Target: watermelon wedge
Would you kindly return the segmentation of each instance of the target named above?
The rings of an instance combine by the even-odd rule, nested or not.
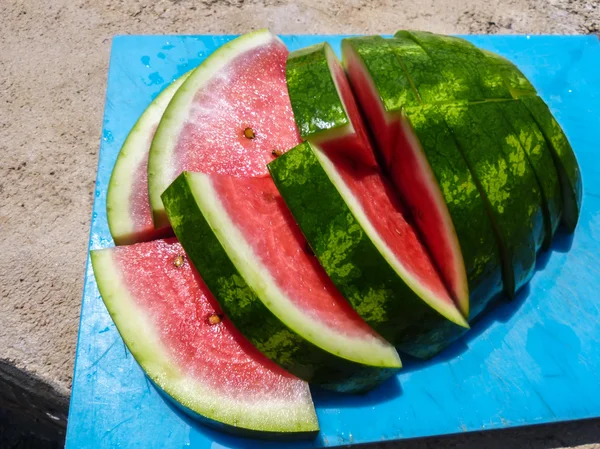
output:
[[[396,38],[410,39],[420,46],[431,58],[434,67],[442,74],[446,81],[446,89],[454,92],[454,100],[480,101],[488,99],[508,99],[512,96],[499,71],[489,64],[484,54],[471,43],[461,38],[420,31],[399,30],[395,35]],[[408,72],[409,78],[414,74]],[[416,70],[422,73],[422,69]]]
[[[274,158],[273,152],[281,152],[293,147],[301,141],[295,125],[287,91],[285,76],[285,65],[288,51],[284,44],[267,30],[260,30],[242,36],[224,45],[208,57],[189,77],[177,92],[164,114],[153,140],[148,163],[149,200],[152,208],[155,228],[167,226],[168,222],[160,196],[173,180],[184,170],[231,175],[241,177],[267,175],[266,164]]]
[[[334,168],[337,174],[330,176],[332,182],[315,184],[315,191],[306,187],[304,175],[298,172],[305,162],[289,157],[281,157],[270,164],[269,169],[282,195],[328,274],[363,318],[386,338],[393,342],[415,340],[406,330],[419,307],[413,307],[413,311],[402,310],[406,296],[419,298],[411,289],[411,285],[427,286],[428,268],[434,277],[425,298],[416,299],[416,304],[437,304],[440,298],[431,292],[443,285],[424,248],[418,249],[421,245],[400,211],[400,201],[377,166],[374,153],[362,118],[341,64],[328,45],[318,45],[290,54],[287,65],[288,88],[296,121],[303,137],[315,145],[315,151],[321,151],[328,162],[322,168]],[[355,202],[360,211],[353,211],[358,224],[372,241],[382,243],[385,249],[369,248],[375,259],[368,260],[361,256],[353,260],[351,246],[339,251],[329,238],[332,232],[349,212],[348,208],[340,207],[340,214],[332,214],[331,203],[321,199],[328,188],[332,197],[337,198],[337,191],[350,195],[348,205]],[[392,304],[381,308],[388,311],[387,316],[373,316],[377,307],[368,292],[382,287],[381,279],[372,282],[364,276],[359,280],[338,271],[341,265],[337,252],[347,258],[348,264],[354,264],[356,273],[372,267],[377,271],[387,272],[391,279],[400,276],[397,295],[389,294],[385,300]],[[429,356],[441,349],[441,334],[439,326],[434,329],[426,327],[434,321],[418,330],[420,345],[418,351],[421,356]],[[336,235],[351,240],[351,227],[341,226]],[[448,326],[440,315],[439,322],[454,330],[451,334],[458,337],[460,326]],[[434,343],[428,346],[426,332],[435,333]],[[422,265],[411,263],[415,250]],[[337,189],[333,179],[337,176],[344,185]],[[463,292],[463,297],[468,315],[468,292]],[[448,301],[448,295],[442,287],[442,299]],[[335,262],[328,256],[336,250]],[[395,261],[391,265],[385,260],[386,256]],[[408,342],[400,347],[408,352]],[[463,283],[466,291],[466,279],[463,271]],[[447,336],[446,345],[452,341],[451,336]],[[400,237],[398,229],[406,230]],[[394,267],[402,267],[399,274]],[[443,303],[440,310],[447,311]],[[382,265],[381,271],[377,267],[378,263]],[[315,85],[319,92],[313,91]]]
[[[169,226],[160,227],[155,229],[148,200],[148,190],[147,167],[149,150],[156,129],[165,110],[176,91],[192,72],[188,72],[173,82],[159,94],[143,113],[130,132],[121,149],[110,179],[107,195],[107,218],[111,234],[116,245],[123,245],[156,239],[168,235],[171,231]]]
[[[415,232],[405,220],[397,199],[378,171],[354,164],[346,158],[328,154],[316,145],[306,141],[269,164],[269,168],[278,188],[327,273],[360,315],[377,331],[404,352],[418,357],[429,358],[448,344],[438,329],[448,326],[468,328],[468,324],[444,286],[442,280]]]
[[[336,289],[317,261],[269,177],[246,178],[223,175],[184,172],[165,191],[162,198],[175,233],[213,294],[237,328],[266,356],[300,378],[338,391],[355,392],[368,390],[395,373],[401,365],[396,350],[372,330],[358,315]]]
[[[180,244],[173,238],[114,248],[92,251],[91,256],[94,272],[102,298],[125,343],[150,380],[189,414],[218,429],[258,437],[313,437],[318,431],[318,424],[308,385],[280,368],[262,355],[240,334],[221,310],[203,282],[190,264]]]
[[[521,71],[509,60],[493,52],[485,50],[481,50],[485,56],[488,64],[495,68],[499,72],[510,92],[513,98],[519,98],[522,96],[537,95],[537,92],[535,88]]]
[[[562,221],[569,232],[573,232],[576,227],[581,209],[582,195],[582,182],[580,169],[574,152],[564,132],[552,114],[549,108],[539,96],[522,96],[521,101],[527,108],[544,136],[552,155],[561,186],[563,205],[564,209]]]
[[[288,90],[295,120],[303,140],[310,139],[328,152],[346,155],[361,164],[376,167],[377,162],[357,105],[343,69],[329,44],[323,43],[290,53],[286,66],[286,75]]]
[[[499,241],[503,264],[504,290],[511,298],[530,279],[534,272],[537,250],[541,247],[544,235],[542,200],[537,181],[518,139],[506,124],[500,111],[495,103],[464,104],[444,105],[440,108],[477,183],[482,197],[486,203]]]
[[[403,110],[409,107],[420,107],[418,96],[393,49],[385,39],[378,37],[344,39],[342,43],[342,51],[347,72],[354,91],[370,127],[383,163],[402,199],[409,208],[413,219],[445,283],[464,315],[469,317],[469,289],[465,266],[475,262],[465,261],[461,245],[472,245],[469,241],[460,242],[455,227],[461,223],[454,223],[445,200],[426,159],[414,142],[419,142],[410,136],[410,126],[405,120]],[[467,250],[473,255],[477,250]]]

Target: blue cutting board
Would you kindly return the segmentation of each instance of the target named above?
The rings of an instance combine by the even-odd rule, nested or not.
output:
[[[274,444],[231,437],[197,425],[169,407],[148,381],[125,347],[102,302],[88,258],[67,437],[67,448],[199,448],[320,447],[446,434],[600,416],[600,158],[597,153],[600,127],[600,42],[596,36],[468,36],[473,43],[503,55],[518,64],[546,100],[571,141],[583,170],[584,198],[580,222],[575,236],[558,235],[551,252],[539,255],[538,271],[527,288],[512,302],[501,303],[464,337],[441,355],[426,363],[404,358],[406,366],[399,375],[366,396],[346,396],[315,390],[313,394],[322,431],[313,442]],[[105,213],[106,189],[115,159],[130,128],[149,103],[167,84],[202,61],[209,53],[235,36],[118,36],[113,41],[89,247],[93,249],[112,246]],[[338,49],[341,36],[284,36],[283,40],[292,50],[325,40]]]

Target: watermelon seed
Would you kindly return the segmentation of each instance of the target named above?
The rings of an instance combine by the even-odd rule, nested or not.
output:
[[[182,266],[183,266],[185,259],[184,261],[184,256],[180,254],[181,255],[177,255],[174,260],[173,263],[175,267],[179,268]]]
[[[273,150],[272,153],[273,156],[278,157],[282,155],[284,153],[280,150]]]
[[[253,139],[255,138],[255,134],[252,128],[248,127],[244,129],[244,136],[249,139]]]
[[[221,316],[218,314],[212,314],[208,319],[209,324],[214,325],[219,324],[221,321]]]

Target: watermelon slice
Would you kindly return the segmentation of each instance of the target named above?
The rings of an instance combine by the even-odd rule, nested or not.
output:
[[[562,221],[569,232],[573,232],[576,227],[581,209],[582,195],[582,185],[581,174],[575,154],[564,132],[552,114],[549,108],[539,96],[522,96],[521,101],[527,108],[544,136],[552,155],[561,186],[564,211]]]
[[[317,261],[269,177],[246,178],[223,175],[183,172],[163,194],[163,201],[175,233],[209,288],[238,329],[265,355],[298,377],[338,391],[355,392],[368,390],[395,373],[401,365],[396,350],[372,330],[350,306],[336,289]]]
[[[446,80],[446,88],[454,92],[455,100],[480,101],[488,99],[508,99],[512,96],[499,71],[489,64],[484,54],[471,43],[461,38],[420,31],[411,31],[401,30],[394,34],[396,38],[410,39],[420,46],[431,58],[433,65],[443,76]],[[409,78],[413,73],[409,73]]]
[[[548,203],[548,212],[554,230],[556,217],[553,213],[553,196],[555,192],[552,185],[554,175],[557,174],[561,191],[561,201],[563,210],[561,210],[562,222],[570,233],[574,231],[579,217],[582,197],[582,184],[580,170],[574,153],[564,132],[543,100],[538,96],[534,87],[520,70],[512,63],[499,55],[483,50],[489,64],[499,71],[514,98],[519,99],[528,110],[538,129],[531,129],[534,140],[539,140],[539,134],[543,135],[555,166],[555,170],[545,170],[546,162],[542,162],[542,158],[547,159],[547,156],[541,153],[529,158],[540,180],[540,185]],[[502,107],[519,108],[521,106],[506,105]],[[540,166],[538,171],[536,165],[536,158]],[[546,173],[546,180],[540,173]],[[527,150],[527,145],[523,145]]]
[[[174,238],[114,248],[92,251],[91,256],[94,272],[102,298],[125,343],[148,377],[166,394],[188,413],[221,430],[261,437],[285,436],[302,437],[313,437],[318,430],[318,424],[308,385],[280,368],[262,355],[238,332],[221,310],[203,282],[188,261],[180,244]]]
[[[287,85],[295,120],[303,140],[310,139],[328,152],[346,155],[361,164],[376,167],[377,162],[357,105],[343,69],[329,44],[323,43],[290,53],[286,66]]]
[[[519,98],[522,96],[537,95],[537,92],[535,88],[521,71],[511,62],[507,59],[493,52],[485,50],[481,50],[487,59],[487,63],[494,67],[499,72],[510,92],[513,98]]]
[[[510,100],[496,103],[513,134],[517,137],[526,154],[529,163],[538,182],[542,199],[545,228],[545,237],[543,248],[548,249],[560,222],[563,209],[560,184],[558,174],[549,148],[543,135],[526,108],[520,100]]]
[[[463,104],[445,105],[440,107],[463,155],[472,172],[492,218],[492,223],[498,236],[503,263],[504,289],[511,298],[532,277],[535,268],[536,254],[542,243],[544,236],[542,201],[538,183],[518,139],[506,125],[501,112],[495,103],[477,103],[469,105]]]
[[[335,187],[335,182],[319,184],[324,191],[308,189],[304,184],[305,175],[297,173],[302,165],[291,167],[298,159],[283,157],[271,163],[269,168],[284,198],[327,272],[363,318],[392,342],[415,339],[404,328],[412,325],[409,319],[420,312],[417,305],[410,311],[403,310],[404,296],[419,298],[408,286],[425,284],[425,298],[416,300],[417,304],[437,303],[442,298],[441,310],[445,313],[448,296],[443,287],[440,298],[433,291],[442,285],[435,268],[399,209],[400,202],[377,166],[368,135],[346,76],[340,63],[328,45],[318,45],[290,54],[287,65],[288,88],[295,118],[303,138],[315,144],[315,151],[321,151],[328,162],[323,168],[333,167],[337,172],[329,178],[339,177],[343,184],[341,188]],[[332,214],[331,203],[320,199],[326,189],[331,190],[331,196],[338,198],[337,189],[352,196],[348,204],[356,202],[360,212],[353,211],[358,224],[373,241],[383,243],[384,251],[370,247],[375,259],[367,260],[361,256],[353,260],[351,246],[340,252],[359,271],[372,266],[378,272],[377,263],[382,265],[381,272],[387,272],[392,279],[400,275],[398,295],[391,294],[385,299],[392,305],[382,308],[388,310],[387,316],[373,316],[373,311],[378,310],[368,292],[372,289],[382,288],[378,281],[361,279],[357,282],[353,277],[338,272],[340,260],[328,257],[334,249],[329,237],[340,215]],[[426,349],[426,333],[433,330],[424,325],[419,331],[419,354],[429,356],[440,349],[441,333],[438,326],[433,331],[435,344]],[[349,242],[352,237],[350,227],[341,226],[336,235],[346,235]],[[349,209],[342,207],[339,214],[349,214]],[[417,258],[406,257],[407,252],[418,254]],[[391,265],[385,260],[386,255],[394,261]],[[404,292],[402,300],[398,302],[399,291]],[[468,292],[462,299],[466,302],[468,311]],[[426,286],[432,273],[432,285]],[[397,229],[406,230],[401,237]],[[394,267],[401,267],[400,273],[395,272]],[[463,329],[458,326],[447,326],[452,329]],[[467,286],[463,271],[463,285]],[[402,347],[407,352],[408,342]],[[397,230],[390,234],[390,227]],[[440,316],[439,323],[446,323]],[[448,336],[446,344],[453,340]]]
[[[448,320],[456,327],[468,328],[468,324],[448,293],[436,269],[414,231],[404,218],[396,197],[391,191],[378,171],[368,167],[358,166],[344,157],[326,154],[324,150],[306,141],[269,164],[269,168],[278,188],[329,276],[361,316],[378,332],[405,352],[418,357],[431,357],[447,344],[446,339],[438,329],[449,325]]]
[[[465,261],[460,245],[471,244],[467,241],[460,242],[445,201],[425,158],[409,138],[410,126],[404,118],[403,109],[409,107],[417,107],[421,104],[398,58],[386,40],[379,37],[345,39],[342,44],[342,51],[347,72],[358,101],[364,112],[384,164],[402,199],[408,206],[422,238],[445,282],[464,315],[469,317],[469,292],[465,265],[472,262]]]
[[[171,231],[169,226],[154,228],[148,197],[147,161],[151,143],[156,129],[165,110],[176,91],[192,72],[188,72],[176,80],[160,93],[142,114],[130,132],[121,149],[110,179],[107,195],[107,217],[110,231],[116,245],[121,245],[156,239],[168,235]]]
[[[273,152],[285,151],[301,141],[295,125],[287,91],[285,76],[285,64],[288,52],[284,44],[267,30],[260,30],[242,36],[224,45],[208,57],[189,77],[176,94],[164,114],[152,144],[148,165],[149,198],[153,214],[155,227],[167,226],[168,222],[160,196],[179,173],[185,170],[233,175],[238,177],[267,175],[266,164],[274,158]]]

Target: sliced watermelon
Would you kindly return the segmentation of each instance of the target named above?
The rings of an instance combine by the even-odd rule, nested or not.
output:
[[[576,227],[581,209],[582,195],[582,183],[580,169],[574,152],[564,132],[552,114],[549,108],[539,96],[522,96],[521,101],[527,108],[544,136],[552,155],[561,186],[564,211],[562,221],[569,232],[573,232]]]
[[[454,92],[455,100],[481,101],[487,99],[507,99],[512,97],[510,92],[498,70],[491,66],[483,53],[471,43],[461,38],[419,31],[411,31],[401,30],[396,33],[395,37],[410,39],[423,48],[431,57],[434,67],[443,75],[447,82],[446,86]],[[409,73],[409,78],[413,74]]]
[[[448,293],[435,267],[411,226],[406,222],[397,199],[379,172],[373,168],[361,166],[338,154],[329,155],[318,146],[305,142],[269,164],[269,168],[278,188],[327,273],[360,315],[378,332],[405,352],[418,357],[430,357],[447,344],[441,332],[430,332],[448,325],[448,319],[456,328],[469,326]]]
[[[506,125],[501,112],[495,103],[479,103],[475,104],[459,104],[439,106],[477,182],[482,196],[488,207],[499,241],[503,263],[504,289],[511,298],[532,276],[535,268],[536,252],[541,246],[544,236],[542,201],[537,181],[518,139]]]
[[[401,365],[396,350],[372,330],[350,306],[336,289],[317,261],[269,177],[244,178],[222,175],[183,172],[162,195],[174,231],[213,294],[239,330],[265,355],[298,377],[338,391],[353,392],[370,389],[396,372]]]
[[[522,96],[537,95],[536,89],[534,87],[521,71],[511,62],[507,59],[495,53],[483,49],[482,51],[486,58],[487,62],[499,72],[510,92],[513,98],[519,98]]]
[[[102,298],[125,343],[148,377],[171,398],[189,413],[206,423],[222,430],[262,437],[284,436],[313,437],[318,430],[318,424],[308,385],[285,371],[260,354],[235,328],[219,307],[201,279],[189,263],[181,246],[174,238],[90,252],[93,268]]]
[[[160,196],[181,171],[190,170],[206,173],[221,173],[240,177],[267,175],[266,164],[274,158],[273,152],[285,151],[301,141],[293,117],[286,86],[285,65],[288,51],[284,44],[267,30],[261,30],[241,36],[224,45],[208,57],[190,76],[177,92],[164,114],[152,144],[148,165],[149,198],[156,227],[166,226],[168,222]]]
[[[437,105],[424,105],[405,109],[406,119],[404,133],[408,138],[401,154],[408,154],[403,160],[429,167],[432,175],[437,182],[453,223],[464,263],[468,281],[470,302],[469,307],[469,318],[477,317],[494,298],[502,291],[501,260],[494,230],[475,181]],[[412,164],[408,164],[408,170],[415,170]]]
[[[346,155],[359,163],[375,167],[377,163],[357,105],[342,67],[328,43],[323,43],[290,53],[286,66],[287,85],[295,120],[303,140],[310,139],[329,152]]]
[[[407,81],[401,83],[398,79],[406,79],[399,59],[388,42],[381,38],[353,38],[343,40],[342,51],[347,72],[358,101],[370,126],[383,162],[402,199],[409,207],[420,234],[445,282],[464,315],[469,317],[469,289],[464,260],[455,228],[442,194],[426,161],[409,138],[410,126],[406,122],[403,112],[404,108],[420,106],[414,90]]]
[[[130,132],[121,149],[110,179],[107,195],[107,217],[110,231],[116,245],[122,245],[151,240],[168,235],[171,231],[169,225],[155,229],[148,200],[148,188],[147,169],[148,155],[153,136],[163,114],[174,94],[192,72],[188,72],[173,82],[157,96],[140,117]]]
[[[509,100],[496,103],[511,129],[513,134],[518,137],[519,141],[525,152],[539,186],[542,197],[545,228],[545,237],[543,248],[548,249],[560,222],[563,209],[561,191],[558,174],[554,164],[551,152],[547,145],[543,135],[529,113],[526,107],[518,100]]]

